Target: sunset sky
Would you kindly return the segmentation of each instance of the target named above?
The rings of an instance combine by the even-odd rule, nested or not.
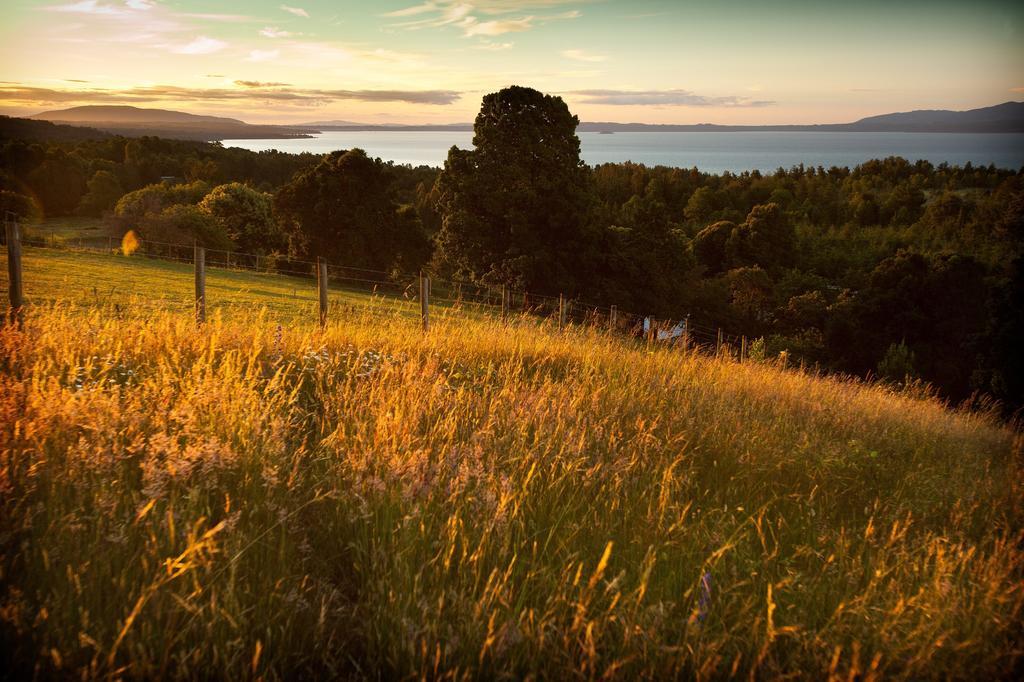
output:
[[[364,122],[465,122],[473,119],[483,95],[512,83],[561,95],[582,120],[666,123],[822,123],[851,121],[867,115],[924,108],[965,109],[1024,99],[1024,2],[810,1],[721,2],[650,0],[417,0],[368,2],[313,0],[218,2],[183,0],[4,0],[0,15],[0,114],[23,115],[83,104],[128,104],[234,117],[251,122],[290,123],[336,119]]]

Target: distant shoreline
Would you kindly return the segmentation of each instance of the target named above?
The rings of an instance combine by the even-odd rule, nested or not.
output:
[[[576,132],[593,133],[612,133],[635,132],[654,133],[677,132],[767,132],[876,133],[912,133],[975,134],[979,133],[996,134],[1024,133],[1024,125],[1010,128],[987,127],[939,126],[928,128],[907,126],[903,127],[864,127],[852,124],[781,125],[777,126],[732,126],[713,124],[678,125],[674,124],[624,124],[580,123]],[[450,125],[374,125],[322,126],[316,129],[317,133],[330,132],[473,132],[473,124],[454,124]],[[232,138],[237,139],[256,139],[252,138]]]

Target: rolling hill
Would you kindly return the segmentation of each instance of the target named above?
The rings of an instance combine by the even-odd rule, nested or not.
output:
[[[1022,588],[1020,435],[987,415],[955,411],[925,394],[795,371],[775,362],[744,362],[646,345],[590,328],[441,314],[428,334],[411,315],[374,297],[338,301],[324,330],[315,323],[311,281],[211,269],[209,322],[197,328],[191,315],[191,267],[141,258],[26,249],[26,288],[32,298],[23,329],[0,325],[0,346],[10,350],[0,371],[0,467],[5,607],[0,625],[9,677],[158,677],[165,666],[183,678],[316,675],[360,679],[376,669],[383,678],[491,678],[497,669],[539,679],[611,679],[773,678],[795,669],[814,679],[1019,679]]]
[[[312,131],[304,128],[268,125],[254,125],[232,118],[199,115],[169,110],[140,108],[131,106],[88,105],[44,112],[28,117],[37,120],[43,120],[61,124],[86,125],[111,133],[127,136],[151,135],[176,139],[201,140],[308,137]]]

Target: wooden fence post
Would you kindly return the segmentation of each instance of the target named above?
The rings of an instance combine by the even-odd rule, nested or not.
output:
[[[558,321],[558,328],[560,332],[563,329],[565,325],[566,316],[564,295],[560,293],[559,298]]]
[[[716,347],[716,356],[719,356],[721,354],[723,347],[723,333],[721,328],[718,328],[717,334]]]
[[[319,323],[321,328],[325,327],[327,323],[329,306],[328,297],[328,269],[326,261],[318,257],[317,260],[317,276],[319,307]]]
[[[424,275],[421,271],[419,280],[420,290],[420,306],[422,326],[425,332],[429,330],[429,306],[430,284],[429,276]]]
[[[195,311],[196,323],[200,324],[204,323],[206,318],[205,281],[205,248],[195,244],[194,251],[195,293]]]
[[[683,321],[683,335],[682,339],[683,345],[684,350],[689,350],[690,344],[689,316],[689,315],[687,315]]]
[[[747,354],[747,338],[745,335],[741,337],[740,362],[743,362]]]
[[[501,318],[503,322],[507,322],[509,313],[510,295],[509,287],[503,284],[501,292]]]
[[[648,334],[648,345],[652,346],[657,339],[657,334],[656,319],[652,316],[647,317],[649,321]]]
[[[21,253],[20,231],[17,220],[5,220],[5,236],[7,244],[7,249],[9,284],[9,295],[10,303],[9,318],[11,323],[20,327],[23,322],[23,287]]]
[[[614,331],[617,326],[617,306],[613,304],[610,308],[609,319],[609,327],[610,331]]]

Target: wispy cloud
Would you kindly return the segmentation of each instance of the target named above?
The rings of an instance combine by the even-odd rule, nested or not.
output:
[[[528,30],[533,27],[535,18],[531,16],[527,16],[518,19],[494,20],[480,22],[471,16],[459,24],[464,30],[464,36],[468,37],[479,36],[495,36],[513,32],[520,32]]]
[[[419,15],[425,13],[434,11],[439,9],[438,3],[432,2],[424,2],[424,3],[385,13],[380,16],[387,17],[402,17]]]
[[[1015,87],[1010,89],[1011,92],[1022,93],[1024,93],[1024,86],[1019,86],[1021,87]]]
[[[309,18],[309,14],[305,9],[296,7],[292,7],[287,5],[280,5],[280,9],[293,15],[305,18]]]
[[[176,16],[198,19],[209,21],[230,22],[251,22],[260,21],[257,18],[245,15],[236,14],[214,13],[198,13],[181,13]]]
[[[487,41],[481,41],[475,45],[476,49],[491,51],[500,51],[509,49],[514,46],[514,42],[500,42],[502,43]]]
[[[270,38],[286,38],[295,35],[294,33],[275,27],[266,27],[259,32],[262,36]]]
[[[601,62],[606,61],[607,57],[606,55],[594,54],[581,49],[569,49],[561,52],[564,57],[578,61],[589,62]]]
[[[521,14],[526,9],[544,9],[567,4],[580,4],[580,0],[525,0],[521,2],[504,2],[500,0],[478,0],[472,3],[455,0],[428,0],[423,3],[388,12],[380,15],[389,19],[398,19],[390,27],[408,30],[418,30],[427,28],[454,27],[461,30],[464,37],[491,37],[508,33],[526,31],[552,21],[578,18],[582,14],[577,10],[548,14]],[[481,15],[513,15],[519,15],[490,19],[482,19]]]
[[[574,91],[567,93],[577,97],[579,102],[587,104],[656,106],[735,107],[761,107],[774,105],[774,101],[756,100],[739,96],[709,96],[699,95],[687,90],[679,89],[633,91],[629,90],[596,89]]]
[[[247,88],[260,88],[283,87],[290,86],[290,83],[274,82],[265,82],[246,80],[235,80],[233,84]]]
[[[230,101],[270,101],[285,104],[320,106],[334,101],[353,100],[372,102],[406,102],[415,104],[446,105],[454,103],[461,97],[461,92],[445,90],[367,90],[319,89],[281,87],[268,83],[257,84],[252,81],[237,81],[241,83],[253,83],[236,88],[189,88],[165,85],[129,88],[120,90],[95,88],[75,90],[62,90],[13,84],[0,86],[0,100],[29,104],[57,104],[77,102],[131,103],[161,101],[225,102]]]
[[[205,36],[199,36],[188,43],[171,48],[171,51],[180,54],[189,54],[193,55],[202,54],[209,54],[220,51],[226,47],[227,43],[223,41]]]
[[[100,2],[97,0],[81,0],[78,2],[51,6],[44,8],[48,11],[66,13],[104,15],[121,15],[127,12],[125,6],[131,9],[140,9],[127,3],[124,5],[114,5]],[[150,5],[145,8],[149,9]]]

